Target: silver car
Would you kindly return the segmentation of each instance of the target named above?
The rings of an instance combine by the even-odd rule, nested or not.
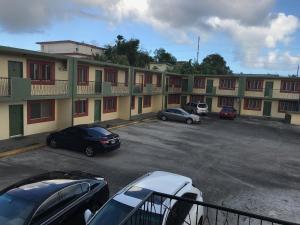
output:
[[[200,117],[197,115],[191,114],[180,108],[173,108],[171,109],[167,109],[159,112],[158,114],[158,118],[164,121],[169,120],[185,122],[188,124],[199,123],[200,121]]]

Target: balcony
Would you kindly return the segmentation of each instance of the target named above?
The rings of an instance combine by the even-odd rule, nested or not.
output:
[[[182,93],[182,89],[181,85],[180,87],[173,85],[168,85],[170,86],[166,86],[166,91],[169,93],[173,93],[171,94],[178,93]]]
[[[142,84],[137,84],[133,85],[133,94],[141,94],[148,95],[157,94],[161,94],[162,92],[162,87],[157,85],[158,84],[146,84],[145,86]]]
[[[0,97],[6,97],[10,96],[10,79],[8,78],[0,78]]]
[[[102,93],[102,84],[101,82],[89,81],[84,83],[78,84],[77,85],[77,89],[76,91],[77,95],[98,95]]]
[[[122,83],[118,83],[104,82],[103,85],[103,95],[106,96],[122,96],[129,95],[129,89],[128,84]]]
[[[64,96],[69,94],[69,81],[67,80],[56,80],[52,81],[38,80],[31,80],[31,96]]]
[[[144,89],[143,84],[139,83],[137,83],[133,85],[133,90],[132,88],[133,94],[142,94],[143,92],[143,87]]]
[[[232,89],[226,89],[218,87],[217,89],[216,87],[216,95],[221,96],[230,96],[234,97],[238,96],[238,87],[236,87]]]

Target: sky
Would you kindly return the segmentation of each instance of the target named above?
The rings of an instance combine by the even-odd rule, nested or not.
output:
[[[179,60],[196,60],[197,44],[198,35],[200,39],[199,62],[207,55],[215,53],[222,55],[232,70],[236,73],[274,74],[287,75],[296,74],[300,58],[300,0],[149,0],[15,0],[0,0],[0,45],[35,50],[39,50],[39,46],[35,43],[41,41],[66,40],[72,40],[99,45],[113,44],[118,34],[123,35],[126,39],[135,38],[140,39],[142,49],[149,51],[153,54],[154,50],[161,47],[172,53]]]

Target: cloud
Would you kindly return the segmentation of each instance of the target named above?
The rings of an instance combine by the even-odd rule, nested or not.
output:
[[[236,58],[241,61],[247,66],[250,67],[270,69],[278,69],[280,64],[281,69],[291,69],[295,64],[300,62],[300,56],[293,56],[288,52],[281,53],[276,46],[282,44],[287,46],[292,39],[292,35],[296,32],[299,27],[300,23],[298,18],[292,15],[286,15],[280,12],[277,16],[268,16],[268,23],[261,25],[246,25],[236,20],[230,19],[222,19],[218,17],[212,17],[207,19],[206,23],[215,30],[219,31],[223,31],[231,35],[237,46],[236,49]],[[268,54],[265,54],[266,50]]]

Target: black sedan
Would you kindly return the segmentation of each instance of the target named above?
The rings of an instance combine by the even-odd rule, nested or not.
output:
[[[58,171],[43,174],[23,180],[15,184],[0,191],[0,225],[56,225],[60,224],[69,225],[76,225],[85,224],[82,214],[88,205],[95,211],[101,207],[109,199],[109,191],[107,182],[102,178],[90,174],[79,172],[63,172]]]
[[[102,151],[109,151],[114,150],[120,148],[120,139],[118,134],[115,134],[109,131],[104,128],[97,125],[79,125],[77,126],[70,127],[58,132],[52,133],[47,137],[47,145],[48,145],[54,148],[60,147],[65,148],[71,149],[79,151],[83,151],[86,155],[90,157],[94,156],[97,152]]]

